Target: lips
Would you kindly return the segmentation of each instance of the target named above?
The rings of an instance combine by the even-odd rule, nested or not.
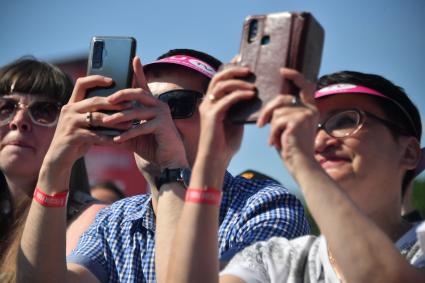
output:
[[[3,147],[8,146],[13,146],[25,148],[33,149],[35,148],[31,145],[21,140],[11,140],[13,141],[8,141],[3,143]]]
[[[317,160],[322,167],[324,169],[336,167],[343,165],[345,163],[350,162],[350,159],[346,157],[338,156],[334,155],[332,156],[319,156],[317,159]]]

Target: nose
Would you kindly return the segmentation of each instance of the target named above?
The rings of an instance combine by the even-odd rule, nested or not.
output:
[[[338,145],[340,142],[340,140],[331,136],[324,131],[326,130],[320,129],[317,132],[315,139],[315,146],[314,144],[315,152],[318,153],[323,152],[327,147]]]
[[[12,130],[16,130],[24,132],[26,131],[30,131],[31,129],[31,122],[26,109],[17,109],[17,110],[9,123],[9,128]]]

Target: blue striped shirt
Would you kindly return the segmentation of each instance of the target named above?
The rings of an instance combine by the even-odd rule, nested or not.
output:
[[[140,195],[119,201],[99,212],[94,223],[82,236],[77,247],[67,259],[68,262],[79,264],[91,271],[101,282],[156,282],[154,261],[155,235],[155,217],[152,206],[150,195]],[[282,236],[290,239],[309,233],[309,226],[302,205],[298,199],[279,184],[270,180],[249,180],[242,177],[234,177],[226,172],[223,190],[223,194],[219,218],[219,255],[221,261],[227,261],[239,251],[255,242],[265,240],[275,236]]]

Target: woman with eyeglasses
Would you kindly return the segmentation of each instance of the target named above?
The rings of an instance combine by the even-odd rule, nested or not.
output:
[[[218,207],[220,200],[221,189],[215,181],[226,164],[222,159],[214,158],[214,154],[225,139],[225,115],[230,106],[241,99],[253,95],[240,89],[229,93],[222,89],[224,80],[234,89],[238,89],[239,81],[233,80],[239,67],[220,73],[213,79],[208,92],[215,100],[205,99],[200,107],[201,119],[201,139],[184,207],[171,250],[169,270],[167,277],[168,282],[368,282],[425,282],[425,259],[414,230],[418,227],[403,220],[400,214],[402,195],[413,179],[423,169],[424,159],[421,155],[420,142],[422,127],[419,112],[401,88],[380,76],[349,71],[340,72],[324,76],[318,81],[318,90],[294,70],[284,69],[280,72],[285,78],[293,81],[300,89],[299,97],[280,95],[264,107],[256,125],[261,127],[270,124],[269,144],[277,149],[288,170],[298,184],[310,210],[322,232],[322,236],[305,236],[291,240],[276,238],[254,244],[237,254],[219,275],[216,250],[211,248],[217,245]]]
[[[14,281],[16,260],[20,237],[39,174],[42,163],[53,137],[61,108],[69,100],[73,87],[71,80],[58,68],[50,64],[31,58],[22,58],[2,67],[0,71],[0,167],[1,171],[0,180],[1,185],[0,196],[0,262],[1,274],[0,281]],[[80,236],[93,220],[97,211],[105,206],[95,201],[89,194],[89,186],[84,161],[80,159],[74,165],[70,183],[71,193],[69,197],[67,220],[68,225],[66,249],[68,254],[76,244]]]

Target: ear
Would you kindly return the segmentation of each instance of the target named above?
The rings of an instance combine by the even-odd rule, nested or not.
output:
[[[414,170],[418,165],[421,159],[421,150],[420,145],[418,141],[415,137],[406,137],[406,139],[407,140],[403,141],[404,146],[405,144],[403,154],[401,160],[401,165],[405,167],[408,170]]]

